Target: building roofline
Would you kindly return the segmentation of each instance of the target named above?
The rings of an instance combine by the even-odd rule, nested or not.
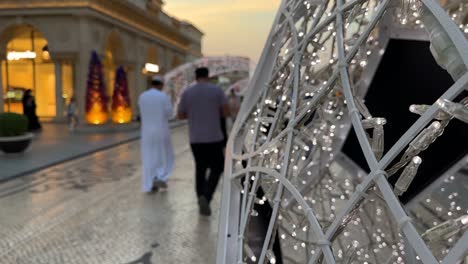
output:
[[[156,12],[146,11],[124,0],[100,0],[38,0],[23,1],[13,0],[4,0],[0,2],[0,10],[19,10],[24,11],[38,9],[51,9],[74,8],[88,8],[99,12],[122,22],[138,28],[154,36],[173,44],[178,44],[183,46],[187,46],[192,42],[190,37],[181,31],[181,25],[187,25],[201,33],[203,33],[190,23],[183,21],[177,20],[161,10]],[[156,17],[158,12],[162,13],[168,17],[173,25],[168,25]],[[157,28],[160,32],[156,32],[153,28]]]
[[[190,22],[185,20],[181,20],[181,23],[184,25],[193,29],[202,35],[202,36],[206,34],[202,31],[196,26]]]

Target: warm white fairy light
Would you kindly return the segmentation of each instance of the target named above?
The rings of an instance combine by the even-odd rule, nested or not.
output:
[[[468,102],[466,105],[458,103],[454,103],[448,100],[439,100],[438,99],[437,104],[442,111],[466,123],[468,123]]]
[[[343,173],[339,158],[339,148],[350,126],[349,115],[362,119],[358,122],[367,134],[368,144],[374,158],[378,161],[383,157],[386,119],[382,117],[373,117],[356,87],[362,82],[367,70],[372,70],[374,59],[386,53],[377,31],[365,31],[384,1],[355,1],[340,21],[335,15],[341,10],[335,6],[321,6],[321,1],[289,1],[274,32],[271,45],[279,50],[267,87],[262,92],[251,116],[237,125],[240,129],[235,131],[245,143],[239,146],[244,149],[238,155],[246,154],[250,166],[270,169],[274,175],[269,175],[269,170],[248,176],[251,180],[245,188],[251,196],[260,185],[265,193],[265,199],[243,197],[240,220],[240,236],[245,246],[249,243],[243,225],[250,223],[249,218],[258,216],[258,212],[253,209],[254,204],[273,207],[278,213],[275,224],[269,226],[272,241],[277,229],[285,254],[295,263],[318,263],[324,257],[322,243],[330,242],[336,259],[352,259],[360,263],[404,263],[408,253],[407,243],[398,227],[400,219],[394,219],[379,188],[375,186],[368,189],[359,185],[367,175],[360,173],[353,175]],[[464,104],[456,102],[439,102],[435,120],[412,139],[401,160],[386,171],[388,175],[400,175],[395,187],[395,193],[400,196],[407,190],[416,175],[421,159],[418,155],[426,149],[442,135],[444,129],[453,118],[464,120]],[[395,17],[407,28],[426,28],[432,37],[444,29],[434,24],[419,0],[404,0]],[[363,197],[344,217],[329,240],[317,242],[316,227],[310,224],[309,218],[312,213],[323,230],[341,217],[340,213],[356,192]],[[446,54],[453,59],[454,45],[443,47],[432,45],[437,61],[457,80],[460,76],[460,60],[447,60]],[[465,210],[456,199],[455,193],[442,187],[440,191],[448,196],[451,204],[446,208],[439,207],[436,212],[457,220]],[[248,246],[239,251],[238,258],[277,263],[269,244],[263,247],[266,251],[256,256]],[[346,94],[340,70],[345,66],[347,70],[352,95]],[[422,116],[432,106],[426,105],[414,105],[409,110]],[[302,203],[283,185],[286,181],[303,197]],[[450,229],[450,245],[454,244],[461,229]],[[439,236],[445,237],[449,235],[432,231],[424,237]],[[449,252],[444,246],[437,254],[444,256]],[[461,14],[451,12],[452,20],[460,19]],[[300,17],[293,16],[294,8],[301,9]],[[438,34],[443,37],[432,41],[447,41],[448,35]],[[313,35],[310,25],[321,26]],[[427,206],[433,206],[433,199],[426,198]],[[294,22],[294,30],[288,31],[289,22]],[[319,24],[328,18],[330,23]],[[348,111],[351,104],[357,108]],[[286,179],[276,178],[278,173]],[[357,42],[364,36],[362,44]],[[462,30],[467,26],[459,24]],[[352,56],[345,58],[352,51]]]
[[[409,186],[415,177],[422,160],[419,156],[415,156],[412,160],[403,171],[395,185],[395,194],[399,196],[406,192]]]

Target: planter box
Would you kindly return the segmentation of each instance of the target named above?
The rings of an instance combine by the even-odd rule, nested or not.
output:
[[[0,150],[6,153],[19,153],[23,152],[27,149],[31,142],[34,136],[31,132],[21,136],[9,137],[0,137]]]

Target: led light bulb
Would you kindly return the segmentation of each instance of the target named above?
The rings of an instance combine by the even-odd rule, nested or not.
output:
[[[265,201],[263,199],[255,198],[255,203],[260,205],[264,205],[265,203]]]
[[[414,104],[409,107],[410,112],[420,115],[423,115],[430,107],[430,105],[417,105]],[[442,111],[438,111],[435,116],[434,118],[441,121],[450,119],[451,117],[450,115]]]
[[[252,250],[248,244],[244,244],[244,248],[245,254],[252,262],[256,262],[257,260],[257,259]]]
[[[409,145],[407,152],[414,151],[421,151],[425,149],[430,144],[434,141],[441,132],[442,128],[442,126],[439,121],[434,121],[431,125],[422,131]]]
[[[372,118],[372,114],[371,116],[370,112],[364,103],[362,98],[355,98],[355,100],[356,106],[359,111],[364,118],[367,119]]]
[[[271,249],[267,251],[266,256],[271,264],[276,264],[276,258],[274,254]]]
[[[384,130],[383,125],[378,125],[378,126],[374,128],[373,133],[372,143],[371,146],[373,151],[375,155],[377,160],[380,160],[383,155],[384,149]]]
[[[468,106],[459,103],[455,103],[445,99],[444,100],[438,99],[437,104],[442,110],[443,111],[460,120],[466,123],[468,123]]]
[[[466,71],[465,65],[453,42],[449,36],[433,14],[427,8],[423,6],[421,16],[425,27],[429,34],[431,42],[430,50],[437,63],[443,68],[447,70],[454,80],[458,80]]]
[[[444,222],[427,230],[427,231],[422,234],[422,238],[423,238],[431,242],[442,240],[446,240],[465,229],[468,227],[468,215],[464,215],[456,219],[451,219]]]
[[[384,118],[368,118],[370,119],[366,119],[362,120],[362,124],[364,129],[376,128],[376,127],[385,125],[386,123],[386,119]]]
[[[422,162],[422,160],[419,156],[415,156],[410,163],[406,166],[395,185],[394,191],[397,196],[401,196],[407,190],[409,186],[412,182],[414,178],[417,173],[419,167]]]

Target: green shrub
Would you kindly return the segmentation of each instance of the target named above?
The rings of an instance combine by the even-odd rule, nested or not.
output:
[[[20,114],[12,113],[4,113],[0,114],[0,137],[7,137],[18,136],[22,135],[26,133],[28,128],[28,120],[26,116]]]

